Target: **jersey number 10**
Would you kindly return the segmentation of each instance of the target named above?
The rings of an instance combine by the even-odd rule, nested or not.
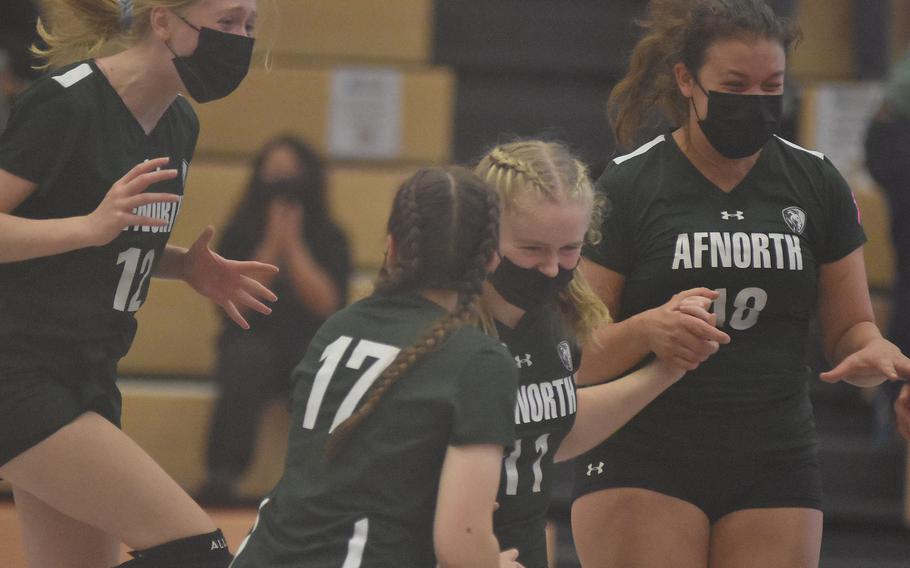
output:
[[[737,293],[733,301],[733,309],[728,321],[727,316],[727,288],[721,288],[714,290],[720,295],[712,303],[712,308],[716,318],[716,327],[721,328],[728,326],[735,330],[743,331],[752,327],[757,323],[761,311],[765,308],[768,298],[767,292],[757,287],[748,287]]]

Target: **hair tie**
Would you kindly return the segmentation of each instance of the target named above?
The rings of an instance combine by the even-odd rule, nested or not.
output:
[[[120,16],[119,21],[121,30],[125,31],[131,28],[133,21],[133,0],[119,0],[120,12]]]

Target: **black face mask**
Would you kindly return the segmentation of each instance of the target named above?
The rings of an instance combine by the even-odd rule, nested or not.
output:
[[[574,275],[574,269],[566,269],[559,267],[557,276],[550,278],[535,268],[523,268],[516,265],[503,255],[499,264],[495,270],[488,275],[488,279],[496,291],[509,303],[526,311],[553,301],[559,293],[566,289]]]
[[[743,158],[757,153],[777,130],[782,113],[783,95],[745,95],[713,91],[707,92],[698,84],[708,97],[708,113],[704,120],[699,119],[698,124],[711,145],[722,155],[731,159]]]
[[[254,41],[252,38],[220,31],[205,27],[199,28],[178,15],[181,20],[199,33],[198,43],[194,52],[187,56],[179,56],[168,46],[174,56],[173,62],[182,81],[189,95],[199,103],[204,103],[225,97],[236,89],[247,74],[251,59]]]

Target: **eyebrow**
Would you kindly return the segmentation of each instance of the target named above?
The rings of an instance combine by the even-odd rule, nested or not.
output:
[[[748,78],[751,76],[749,74],[735,70],[728,70],[724,72],[725,78],[730,78],[731,75],[734,78]],[[785,72],[782,70],[774,73],[769,77],[765,80],[778,78],[784,76]]]

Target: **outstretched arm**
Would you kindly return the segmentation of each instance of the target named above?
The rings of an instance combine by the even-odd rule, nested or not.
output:
[[[874,386],[886,380],[906,380],[910,375],[910,360],[893,344],[883,338],[875,323],[866,278],[862,249],[858,248],[847,256],[835,262],[822,265],[820,271],[818,310],[823,342],[828,359],[836,367],[820,375],[821,379],[827,382],[845,381],[858,386]]]
[[[250,326],[241,313],[241,309],[251,309],[267,315],[271,310],[262,300],[273,302],[277,300],[276,295],[257,280],[256,276],[263,273],[272,273],[278,270],[275,266],[255,261],[238,261],[226,259],[211,250],[209,245],[215,230],[210,225],[200,235],[190,249],[168,245],[154,275],[158,277],[184,280],[198,292],[218,304],[236,324],[246,330]]]

